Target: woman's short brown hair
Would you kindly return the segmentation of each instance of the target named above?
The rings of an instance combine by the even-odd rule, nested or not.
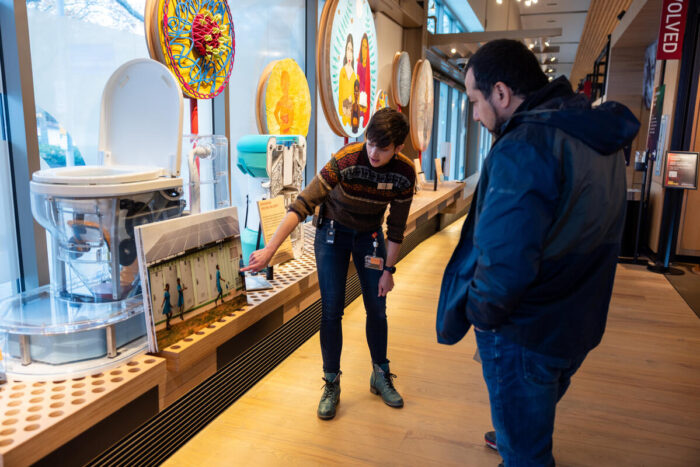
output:
[[[402,145],[409,133],[409,123],[407,117],[400,112],[390,108],[384,108],[375,112],[368,125],[365,136],[367,141],[369,141],[381,148],[387,147],[392,143],[396,146]]]

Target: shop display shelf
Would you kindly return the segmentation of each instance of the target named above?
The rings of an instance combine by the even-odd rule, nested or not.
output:
[[[51,381],[41,381],[10,379],[0,386],[0,465],[14,466],[29,465],[43,458],[154,387],[159,386],[159,410],[163,405],[163,392],[166,376],[165,359],[142,354],[117,367],[87,376]]]

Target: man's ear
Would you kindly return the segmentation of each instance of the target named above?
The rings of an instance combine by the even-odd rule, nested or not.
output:
[[[404,148],[405,144],[405,143],[398,146],[395,146],[395,154],[401,153],[399,152]]]
[[[512,96],[512,92],[510,88],[504,83],[499,81],[500,82],[495,83],[494,88],[492,94],[493,103],[498,107],[503,109],[507,109],[510,105]]]

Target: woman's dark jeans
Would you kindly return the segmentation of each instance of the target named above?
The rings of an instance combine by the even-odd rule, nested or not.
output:
[[[315,240],[315,252],[322,303],[322,316],[320,333],[321,347],[323,359],[323,369],[325,373],[338,373],[340,369],[340,359],[342,347],[342,330],[341,323],[345,302],[345,293],[347,274],[351,254],[359,276],[366,313],[366,334],[372,360],[376,364],[387,363],[387,336],[386,297],[378,297],[378,283],[383,272],[364,267],[365,256],[374,253],[372,232],[359,232],[334,222],[335,236],[334,244],[327,244],[327,238],[331,220],[324,219],[322,225],[317,228]],[[379,228],[377,254],[386,260],[386,252],[383,235]]]

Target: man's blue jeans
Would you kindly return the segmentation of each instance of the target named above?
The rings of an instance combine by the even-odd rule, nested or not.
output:
[[[345,305],[345,291],[348,268],[351,254],[359,277],[366,314],[366,335],[373,363],[382,364],[387,362],[387,334],[386,297],[378,297],[378,283],[383,272],[364,267],[365,256],[374,253],[372,232],[359,232],[334,222],[335,235],[333,244],[326,243],[331,220],[324,219],[322,226],[317,228],[315,240],[315,251],[319,284],[322,302],[322,316],[320,332],[321,347],[323,359],[323,369],[325,373],[337,373],[340,369],[340,359],[342,347],[342,331],[341,322]],[[386,259],[386,251],[382,232],[379,228],[377,255]]]
[[[565,359],[539,354],[506,339],[497,332],[483,331],[475,331],[484,377],[488,388],[491,408],[492,421],[496,434],[498,450],[504,461],[505,467],[547,467],[555,464],[552,454],[552,438],[556,405],[568,388],[572,376],[583,362],[585,355],[574,359]]]

